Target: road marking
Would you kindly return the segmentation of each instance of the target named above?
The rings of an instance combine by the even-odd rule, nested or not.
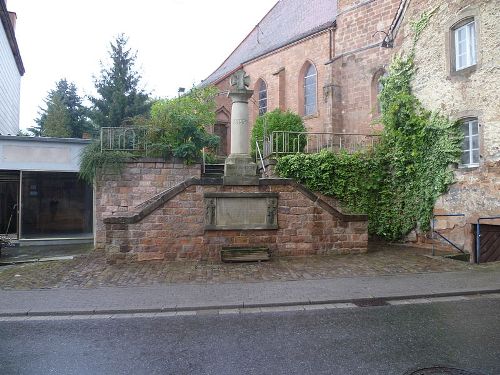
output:
[[[402,305],[421,304],[425,304],[441,302],[451,302],[472,300],[481,299],[495,299],[500,298],[500,293],[493,293],[491,294],[485,294],[465,295],[453,296],[435,297],[421,298],[409,299],[393,300],[389,300],[386,302],[390,305]]]
[[[140,313],[90,314],[43,315],[4,316],[0,316],[0,322],[49,321],[57,321],[99,319],[104,320],[108,319],[113,320],[118,319],[141,318],[159,318],[181,316],[195,316],[204,315],[209,316],[267,313],[289,312],[333,309],[362,308],[353,303],[327,303],[323,304],[288,305],[278,306],[248,307],[239,308],[188,310]],[[488,293],[482,294],[421,298],[393,300],[386,300],[387,304],[396,306],[399,305],[424,304],[444,302],[451,302],[484,299],[500,299],[500,293]]]

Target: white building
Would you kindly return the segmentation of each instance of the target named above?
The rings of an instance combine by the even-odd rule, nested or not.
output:
[[[89,144],[91,140],[62,138],[10,136],[0,136],[0,233],[9,235],[23,245],[36,244],[42,242],[49,243],[55,240],[69,242],[93,242],[93,188],[79,179],[80,156],[84,147]]]
[[[15,135],[19,132],[20,89],[21,77],[24,73],[24,66],[19,51],[14,31],[16,18],[16,14],[7,11],[6,0],[0,0],[0,77],[0,135]]]

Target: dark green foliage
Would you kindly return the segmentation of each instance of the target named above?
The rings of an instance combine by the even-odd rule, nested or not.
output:
[[[71,136],[70,125],[70,116],[69,111],[65,105],[61,96],[56,94],[52,98],[52,102],[48,107],[44,125],[42,135],[48,137],[55,137],[66,138]]]
[[[201,152],[203,148],[215,149],[219,142],[219,137],[206,131],[205,126],[215,123],[215,96],[216,90],[212,87],[200,89],[194,88],[184,96],[171,99],[160,100],[153,105],[151,112],[151,119],[149,123],[151,127],[150,138],[152,145],[151,149],[159,156],[165,157],[172,156],[182,158],[190,163],[201,159]]]
[[[167,157],[172,156],[184,159],[189,164],[201,159],[202,154],[201,150],[205,147],[212,149],[216,148],[219,143],[219,137],[208,133],[203,126],[199,123],[199,119],[195,115],[183,114],[176,114],[170,117],[170,121],[168,127],[161,128],[152,134],[152,145],[151,149],[156,152],[158,156]]]
[[[215,149],[219,142],[219,136],[207,133],[204,126],[215,122],[215,96],[216,90],[212,88],[205,88],[192,90],[184,96],[179,98],[160,100],[153,105],[150,120],[140,116],[130,120],[132,124],[147,128],[146,134],[148,146],[148,156],[154,156],[166,158],[173,157],[184,159],[188,163],[202,160],[202,148]],[[88,182],[92,182],[98,170],[109,172],[120,172],[125,161],[131,158],[146,155],[141,153],[117,151],[107,151],[101,152],[100,143],[93,143],[85,148],[81,158],[80,177]]]
[[[56,84],[56,88],[48,92],[45,102],[46,108],[40,108],[39,116],[35,121],[37,126],[27,129],[37,136],[66,137],[81,138],[83,133],[93,131],[87,117],[87,109],[83,106],[81,97],[78,95],[76,85],[64,79],[60,79]]]
[[[274,131],[302,132],[306,131],[301,117],[300,116],[289,111],[284,112],[278,109],[276,109],[257,118],[253,127],[250,146],[252,155],[255,155],[256,147],[256,141],[259,141],[259,146],[262,152],[262,142],[264,138],[264,129],[267,137]],[[291,135],[288,140],[288,149],[293,150],[302,151],[306,143],[306,139],[302,138],[298,139],[298,136]],[[281,139],[276,139],[277,144],[275,146],[279,149],[283,148]]]
[[[122,125],[126,120],[139,115],[144,115],[148,113],[150,108],[150,103],[148,95],[144,90],[139,88],[141,76],[134,69],[135,62],[137,57],[136,53],[127,48],[128,39],[121,33],[110,45],[109,55],[111,59],[111,67],[102,67],[99,78],[95,79],[95,85],[98,95],[97,97],[88,97],[92,104],[90,116],[94,124],[97,128],[106,127],[117,127]]]
[[[355,154],[335,153],[324,150],[315,154],[304,154],[300,153],[286,156],[279,159],[276,171],[282,176],[294,179],[302,183],[312,190],[340,199],[346,211],[353,213],[366,213],[366,207],[370,205],[374,187],[371,177],[374,165],[372,154],[367,152],[359,152]]]
[[[294,177],[316,191],[339,198],[347,209],[357,212],[365,212],[369,218],[369,232],[391,240],[401,239],[413,229],[428,230],[436,199],[445,192],[449,184],[453,182],[453,174],[450,165],[458,161],[461,153],[462,134],[458,123],[451,121],[437,113],[433,113],[424,109],[418,99],[412,93],[410,84],[414,74],[413,53],[407,58],[396,58],[391,65],[388,75],[382,79],[383,87],[380,97],[382,113],[381,120],[384,126],[380,142],[373,151],[349,155],[335,155],[328,152],[323,152],[316,155],[292,155],[281,158],[278,163],[277,170],[283,177]],[[417,23],[421,30],[423,24]]]
[[[79,175],[80,178],[90,184],[92,184],[98,171],[109,173],[119,173],[122,171],[125,161],[135,157],[132,153],[121,151],[109,151],[101,152],[101,147],[99,142],[93,142],[84,148],[81,155],[81,161]]]

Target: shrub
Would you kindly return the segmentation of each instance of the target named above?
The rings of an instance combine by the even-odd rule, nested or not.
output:
[[[206,147],[212,149],[217,148],[219,141],[219,137],[206,131],[205,126],[213,124],[215,120],[215,95],[217,91],[213,86],[201,89],[194,88],[186,95],[176,98],[157,101],[152,107],[150,125],[152,129],[149,133],[150,148],[157,156],[166,157],[173,156],[183,158],[188,164],[201,159],[201,150]]]
[[[301,117],[300,116],[289,111],[284,112],[278,109],[272,111],[258,117],[252,129],[251,144],[251,152],[253,156],[255,156],[256,148],[256,141],[259,141],[259,146],[262,152],[264,133],[264,126],[266,129],[266,136],[269,136],[272,132],[277,131],[302,132],[306,131]],[[298,152],[302,152],[306,144],[306,138],[295,135],[291,135],[288,139],[288,149]],[[283,149],[283,139],[280,138],[275,140],[275,146],[279,149]]]

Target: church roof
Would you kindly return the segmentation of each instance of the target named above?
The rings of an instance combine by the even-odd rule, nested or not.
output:
[[[325,29],[331,26],[335,20],[337,8],[337,0],[279,0],[273,7],[217,69],[202,82],[202,86],[215,83],[224,78],[229,74],[238,69],[242,64],[259,57]]]

